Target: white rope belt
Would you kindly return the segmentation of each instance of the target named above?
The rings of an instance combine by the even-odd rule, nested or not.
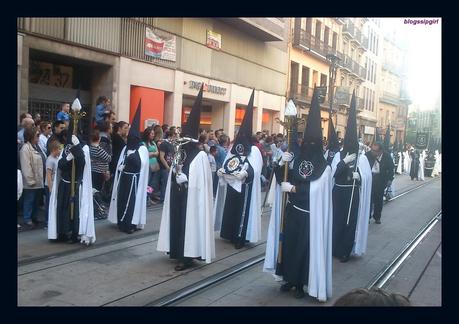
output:
[[[305,213],[310,213],[310,211],[303,209],[295,205],[289,201],[287,202],[290,204],[296,209]]]
[[[124,219],[126,215],[128,207],[130,202],[131,196],[133,189],[134,184],[135,182],[135,186],[134,188],[136,196],[137,196],[137,176],[141,173],[136,173],[124,172],[124,171],[122,172],[129,175],[133,175],[133,177],[131,181],[131,184],[128,197],[126,206],[122,217],[120,221],[122,222]]]
[[[72,182],[70,181],[68,181],[62,178],[61,177],[61,181],[62,181],[69,184]],[[80,181],[74,181],[78,184],[79,184],[83,181],[82,180]]]
[[[353,187],[353,185],[343,185],[335,183],[335,186],[342,187]],[[357,183],[356,186],[358,186]]]

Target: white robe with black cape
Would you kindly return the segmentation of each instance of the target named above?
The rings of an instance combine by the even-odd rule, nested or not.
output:
[[[309,295],[316,298],[320,301],[325,301],[332,296],[332,223],[333,219],[332,204],[332,178],[331,167],[327,166],[320,178],[310,183],[309,200],[310,214],[309,235],[309,275],[307,291]],[[281,187],[277,185],[273,203],[268,231],[267,245],[263,271],[271,273],[279,280],[280,276],[275,275],[278,253],[280,222],[282,199]]]
[[[96,242],[94,219],[93,201],[92,190],[91,165],[89,148],[86,144],[82,148],[85,158],[85,163],[82,181],[79,188],[79,229],[78,234],[81,235],[80,242],[88,244]],[[52,189],[49,202],[48,227],[48,239],[57,239],[57,221],[56,217],[57,201],[57,194],[59,183],[61,179],[61,171],[57,168],[53,183]],[[62,158],[63,150],[58,158],[58,162]]]
[[[143,145],[138,148],[141,163],[141,167],[138,181],[136,199],[131,224],[136,225],[138,229],[143,229],[146,222],[146,205],[147,191],[149,172],[149,157],[147,148]],[[121,152],[116,168],[110,205],[108,219],[112,223],[117,224],[118,220],[118,199],[118,194],[120,175],[121,172],[117,169],[124,163],[126,147],[125,145]]]
[[[195,258],[202,258],[209,264],[215,256],[214,221],[212,212],[213,208],[213,198],[212,175],[208,158],[206,153],[201,150],[194,158],[189,166],[188,185],[184,246],[184,257]],[[175,204],[170,198],[172,169],[170,170],[168,178],[158,241],[157,246],[157,250],[166,253],[170,252],[170,212],[171,204]]]
[[[252,167],[254,172],[250,201],[248,219],[246,236],[245,239],[251,243],[255,243],[259,241],[261,237],[261,206],[262,202],[261,195],[261,174],[263,163],[262,157],[260,151],[256,146],[252,146],[250,154],[246,157]],[[235,179],[228,183],[222,176],[219,181],[215,202],[214,211],[213,211],[215,222],[215,230],[220,231],[221,229],[225,203],[227,194],[227,185],[229,185],[240,193],[243,181]],[[233,156],[230,149],[225,159],[225,162]]]

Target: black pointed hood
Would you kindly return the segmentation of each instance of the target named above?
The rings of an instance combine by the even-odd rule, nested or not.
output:
[[[140,124],[141,102],[141,98],[140,100],[133,119],[131,125],[127,139],[127,149],[130,150],[134,150],[138,148],[140,144],[141,139],[140,128]]]
[[[310,109],[306,127],[304,133],[303,143],[300,152],[299,158],[295,159],[294,168],[294,177],[301,181],[312,181],[320,178],[327,165],[327,162],[323,155],[323,142],[320,111],[319,94],[319,90],[315,87],[311,103],[311,107]]]
[[[339,151],[340,147],[337,135],[334,126],[332,118],[332,114],[330,112],[329,116],[328,131],[328,141],[327,145],[328,155],[327,160],[330,164],[335,154],[335,153]]]
[[[185,125],[183,125],[182,130],[181,136],[185,137],[189,137],[197,140],[199,137],[199,129],[200,123],[201,111],[203,92],[203,88],[204,82],[202,84],[197,97],[194,103]]]
[[[388,125],[387,127],[385,136],[384,141],[384,150],[388,152],[390,151],[390,135],[391,137],[390,130],[390,126]]]
[[[354,153],[358,154],[359,146],[357,132],[356,106],[355,89],[352,95],[347,123],[345,136],[343,142],[342,158],[348,153],[350,154]]]
[[[253,110],[254,96],[255,90],[253,90],[248,104],[246,108],[244,117],[241,124],[237,135],[231,150],[231,153],[235,155],[241,155],[246,156],[250,154],[252,144],[253,124]]]

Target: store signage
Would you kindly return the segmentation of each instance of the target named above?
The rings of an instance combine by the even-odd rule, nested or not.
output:
[[[146,27],[145,48],[145,55],[160,59],[171,61],[176,61],[176,36],[172,35],[167,37],[163,36],[159,36],[155,33],[150,28]]]
[[[225,95],[227,89],[222,87],[211,85],[204,83],[203,91],[221,95]],[[189,88],[194,89],[198,89],[198,91],[201,87],[202,82],[192,81],[190,81],[189,84]]]
[[[216,33],[211,31],[212,30],[207,30],[207,43],[206,41],[207,47],[219,50],[221,49],[221,34]]]
[[[73,68],[69,66],[60,65],[46,62],[31,60],[30,64],[29,73],[29,82],[31,83],[44,85],[63,88],[72,88],[73,84]]]
[[[375,128],[370,126],[365,126],[364,129],[364,134],[369,134],[374,135],[375,131]]]

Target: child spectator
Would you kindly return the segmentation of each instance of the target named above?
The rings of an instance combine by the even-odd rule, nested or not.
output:
[[[46,202],[45,209],[46,213],[45,224],[45,229],[47,228],[48,222],[49,201],[51,192],[53,188],[53,183],[57,168],[58,160],[59,155],[61,150],[60,148],[60,144],[56,139],[49,144],[50,155],[47,158],[46,163],[46,167],[45,188]]]
[[[211,169],[212,174],[213,188],[213,195],[215,198],[217,188],[218,180],[219,180],[217,175],[216,173],[217,167],[215,158],[217,154],[217,147],[215,146],[211,146],[210,149],[210,153],[209,151],[208,157]]]

